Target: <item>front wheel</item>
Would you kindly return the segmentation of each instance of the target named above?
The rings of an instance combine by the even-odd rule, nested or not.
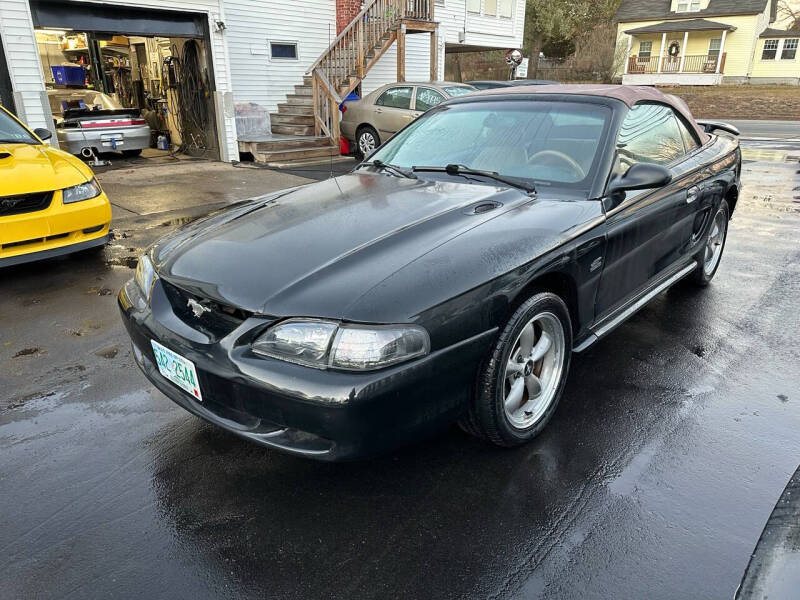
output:
[[[572,332],[568,308],[560,297],[547,291],[534,295],[522,304],[511,317],[501,333],[489,357],[479,374],[475,397],[467,417],[461,425],[466,431],[484,438],[497,445],[509,447],[519,445],[532,439],[540,433],[554,413],[564,388],[570,363]]]
[[[729,209],[727,203],[724,199],[714,216],[706,242],[696,257],[698,266],[691,276],[693,282],[700,286],[707,286],[714,276],[719,266],[726,240],[729,218]]]

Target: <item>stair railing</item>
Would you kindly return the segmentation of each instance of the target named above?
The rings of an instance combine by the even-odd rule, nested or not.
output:
[[[364,77],[369,68],[379,56],[379,52],[393,40],[388,35],[398,29],[403,19],[432,20],[432,0],[369,0],[361,11],[342,31],[311,67],[313,103],[315,120],[315,133],[327,135],[337,144],[339,139],[339,105]]]

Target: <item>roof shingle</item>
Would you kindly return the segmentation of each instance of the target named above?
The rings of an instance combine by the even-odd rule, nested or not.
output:
[[[668,21],[624,31],[627,34],[633,34],[656,33],[680,31],[723,30],[734,31],[737,27],[727,24],[701,19],[690,19],[692,20]]]
[[[622,0],[615,17],[616,21],[623,22],[663,19],[683,19],[690,18],[751,14],[758,14],[764,11],[769,0],[711,0],[707,9],[696,12],[686,13],[678,13],[670,11],[671,5],[671,0]]]

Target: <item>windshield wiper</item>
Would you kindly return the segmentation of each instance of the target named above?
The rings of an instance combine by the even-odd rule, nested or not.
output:
[[[484,170],[473,169],[465,165],[457,164],[449,164],[444,167],[432,166],[415,166],[411,168],[413,172],[427,171],[430,172],[444,172],[450,175],[472,175],[483,176],[505,184],[509,186],[524,190],[529,194],[535,193],[536,189],[534,185],[499,175],[497,172]]]
[[[410,172],[402,168],[382,161],[378,159],[368,162],[361,163],[359,167],[364,165],[377,167],[382,170],[388,170],[405,178],[413,179],[417,179],[417,176]]]

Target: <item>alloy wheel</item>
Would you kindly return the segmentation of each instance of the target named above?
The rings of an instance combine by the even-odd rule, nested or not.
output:
[[[713,274],[717,266],[721,256],[725,239],[727,224],[726,214],[721,208],[716,214],[707,240],[703,255],[703,268],[704,272],[707,276]]]
[[[540,420],[552,403],[558,390],[565,359],[565,338],[562,325],[557,316],[549,312],[542,312],[533,317],[521,331],[514,344],[505,368],[504,379],[504,404],[505,414],[510,424],[517,429],[526,429]]]
[[[370,154],[369,153],[376,148],[376,142],[374,136],[370,132],[366,131],[361,133],[359,137],[358,144],[360,152],[364,155]]]

